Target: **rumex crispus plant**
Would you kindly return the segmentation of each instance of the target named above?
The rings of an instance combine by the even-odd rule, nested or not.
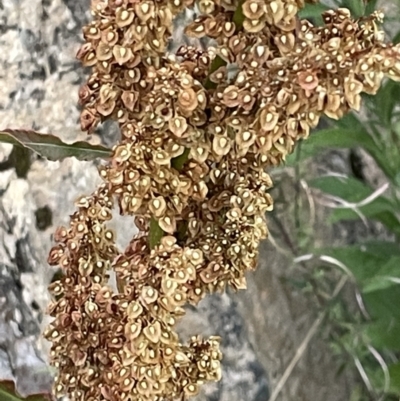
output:
[[[272,208],[272,200],[267,191],[273,185],[266,169],[280,164],[299,139],[305,139],[323,114],[338,119],[350,110],[360,108],[360,92],[375,94],[384,76],[400,80],[400,47],[383,44],[383,36],[377,25],[381,18],[380,13],[354,21],[346,8],[323,14],[325,25],[319,28],[296,16],[304,1],[287,0],[205,1],[172,1],[92,0],[93,21],[84,30],[85,43],[77,54],[83,65],[92,67],[92,74],[80,91],[82,129],[90,132],[102,121],[113,119],[119,123],[123,139],[114,148],[109,163],[99,168],[103,183],[93,194],[79,198],[69,228],[60,227],[55,234],[56,244],[49,256],[49,264],[62,267],[64,277],[49,287],[55,301],[49,306],[49,314],[55,318],[44,335],[52,342],[51,359],[59,373],[56,379],[55,395],[68,395],[73,400],[154,400],[185,398],[196,394],[202,383],[221,378],[219,337],[203,339],[195,335],[187,345],[180,343],[175,327],[187,303],[196,304],[208,293],[223,290],[228,284],[235,289],[246,288],[245,272],[256,268],[258,243],[268,235],[264,213]],[[206,50],[183,46],[174,55],[167,52],[174,17],[187,8],[196,6],[202,15],[186,27],[186,35],[198,38],[211,37],[213,46]],[[132,216],[140,231],[123,253],[115,247],[115,235],[107,226],[116,203],[122,215]],[[113,289],[108,283],[111,270],[115,272],[118,289]]]

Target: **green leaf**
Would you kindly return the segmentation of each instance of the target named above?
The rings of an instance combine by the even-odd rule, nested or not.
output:
[[[325,177],[319,177],[315,179],[310,180],[309,183],[312,187],[317,188],[324,192],[338,197],[350,202],[359,202],[366,198],[373,192],[371,188],[367,186],[362,182],[355,178],[351,177],[323,176]],[[391,203],[387,200],[388,206],[386,207],[391,207]]]
[[[298,14],[299,18],[304,19],[312,19],[314,20],[316,25],[321,25],[323,24],[323,20],[321,14],[325,11],[329,9],[327,6],[319,3],[317,4],[306,4],[304,8],[300,10]]]
[[[334,258],[342,263],[351,271],[358,283],[362,286],[366,283],[369,283],[372,278],[393,273],[394,268],[400,269],[395,263],[391,261],[392,258],[400,260],[400,248],[399,244],[382,241],[375,241],[358,245],[354,245],[345,247],[339,247],[321,248],[316,250],[317,255],[326,255]],[[389,261],[395,265],[385,266]]]
[[[317,188],[326,193],[342,199],[350,203],[360,203],[374,193],[374,190],[369,187],[362,182],[352,177],[341,177],[327,176],[314,179],[309,182],[310,186]],[[379,221],[387,227],[391,231],[400,236],[400,222],[396,215],[396,206],[388,199],[380,195],[375,198],[371,201],[363,206],[358,206],[357,210],[365,216],[365,217]],[[342,207],[333,210],[330,217],[330,222],[335,223],[341,221],[355,220],[360,218],[359,214],[351,207],[346,208]]]
[[[372,120],[362,124],[360,120],[356,117],[355,113],[349,113],[335,123],[336,126],[346,130],[349,129],[363,132],[368,134],[368,138],[364,137],[366,139],[353,146],[347,146],[347,148],[358,146],[363,147],[375,160],[375,161],[385,174],[389,178],[393,179],[397,173],[397,169],[393,169],[392,162],[392,158],[388,156],[387,140],[383,137],[382,133],[375,128],[374,127],[375,122]],[[369,134],[367,128],[368,124],[371,126],[371,131],[376,135],[373,137]],[[373,106],[373,110],[375,111],[375,106]],[[371,95],[371,99],[375,99]]]
[[[374,99],[374,103],[376,110],[376,114],[380,119],[385,126],[390,127],[391,120],[394,108],[399,101],[400,97],[400,83],[390,80],[388,80],[381,88],[376,95]]]
[[[369,340],[372,345],[376,348],[381,350],[386,348],[395,351],[400,351],[400,322],[397,320],[392,318],[386,319],[382,318],[368,324],[365,329],[365,334]]]
[[[386,258],[385,260],[393,256],[400,256],[400,246],[397,242],[379,241],[369,241],[366,243],[361,245],[362,249],[365,249],[381,258]]]
[[[393,394],[400,395],[400,363],[396,363],[398,364],[393,364],[389,366],[390,381],[390,389],[389,391]]]
[[[400,224],[398,219],[395,213],[385,210],[380,209],[384,209],[384,205],[379,203],[377,199],[377,201],[367,206],[358,208],[359,211],[366,217],[380,222],[387,228],[397,236],[400,236]],[[359,219],[360,217],[356,212],[351,209],[335,209],[329,218],[329,221],[334,224],[340,221],[350,221]]]
[[[364,15],[368,15],[367,16],[371,14],[376,10],[377,0],[368,0],[365,6],[365,10]]]
[[[363,293],[363,297],[366,308],[372,319],[395,319],[395,321],[400,321],[400,310],[399,306],[400,294],[400,285],[394,285],[387,288],[379,290]]]
[[[342,4],[341,7],[348,8],[351,12],[352,16],[356,18],[363,16],[365,11],[364,0],[342,0]]]
[[[26,398],[19,396],[16,392],[15,387],[13,382],[7,381],[0,381],[0,400],[3,401],[49,401],[52,399],[50,394],[45,394],[31,395]]]
[[[79,160],[87,161],[99,158],[107,158],[111,156],[111,150],[99,145],[92,145],[86,142],[81,141],[70,144],[66,144],[59,138],[50,134],[43,134],[32,131],[6,129],[1,131],[0,132],[0,142],[13,144],[14,145],[28,148],[42,157],[52,161],[59,161],[69,157],[75,157]]]
[[[380,136],[375,140],[368,131],[353,113],[349,113],[338,121],[332,121],[333,125],[331,128],[323,129],[312,133],[309,138],[304,143],[302,147],[300,156],[293,154],[289,155],[286,159],[286,165],[292,166],[296,164],[318,154],[327,149],[334,148],[348,148],[363,147],[375,160],[378,165],[390,180],[394,180],[398,170],[392,166],[392,158],[388,157],[388,149],[385,148],[383,139],[380,143],[375,142],[380,139]]]
[[[360,146],[364,147],[368,151],[376,151],[376,146],[374,141],[367,131],[362,126],[357,129],[336,127],[332,128],[323,129],[311,134],[309,138],[302,143],[301,155],[300,153],[299,162],[321,153],[324,150],[332,148],[352,148]],[[293,154],[287,158],[287,164],[291,165],[295,164],[295,158],[297,157]]]
[[[370,292],[387,288],[393,285],[400,285],[400,256],[392,256],[384,265],[380,267],[377,273],[371,278],[364,281],[362,289],[364,293]]]
[[[354,112],[352,112],[345,115],[340,119],[338,120],[334,120],[330,119],[328,120],[332,121],[332,125],[334,125],[343,129],[360,130],[364,130],[364,126],[357,116]]]

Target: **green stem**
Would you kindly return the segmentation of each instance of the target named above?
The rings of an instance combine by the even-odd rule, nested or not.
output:
[[[184,152],[179,156],[176,157],[171,160],[171,166],[177,170],[180,171],[182,170],[185,163],[187,162],[190,151],[190,149],[189,148],[185,148]]]
[[[150,223],[149,240],[150,249],[152,249],[159,244],[164,234],[163,230],[160,227],[157,220],[152,216]],[[245,0],[240,0],[237,8],[233,16],[232,20],[235,24],[236,28],[236,32],[242,28],[243,22],[245,18],[243,14],[242,6]],[[186,148],[183,154],[171,160],[171,166],[177,170],[181,171],[185,163],[187,162],[190,150]],[[219,68],[228,64],[220,56],[216,56],[212,63],[210,67],[209,76]],[[208,77],[204,85],[205,89],[212,89],[216,87],[216,84],[211,81]],[[184,234],[181,227],[178,234],[179,237],[183,238]]]
[[[153,217],[152,217],[150,221],[149,240],[150,249],[154,249],[160,242],[163,236],[164,236],[164,232],[160,227],[157,220]]]
[[[211,64],[210,69],[210,75],[221,67],[227,65],[227,62],[217,55]],[[208,77],[204,85],[205,89],[215,89],[217,85],[213,82],[211,81],[209,77]]]
[[[242,7],[245,1],[246,0],[240,0],[237,8],[235,11],[232,21],[235,23],[236,27],[236,32],[242,29],[244,20],[245,20],[245,16],[244,16]]]
[[[150,221],[149,240],[150,249],[154,249],[160,242],[165,233],[160,227],[157,220],[153,216]],[[179,156],[176,157],[171,160],[171,166],[180,172],[183,168],[185,163],[187,162],[190,151],[191,149],[185,148],[184,152]]]
[[[243,13],[242,6],[245,0],[240,0],[239,4],[233,16],[232,20],[235,24],[236,27],[235,32],[236,32],[242,29],[245,17]],[[210,66],[210,70],[209,75],[210,75],[221,67],[227,65],[227,62],[217,55]],[[214,89],[217,85],[213,82],[208,77],[204,85],[205,89]]]

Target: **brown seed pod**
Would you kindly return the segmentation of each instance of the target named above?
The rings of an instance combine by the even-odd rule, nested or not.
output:
[[[125,8],[121,7],[117,9],[116,16],[115,20],[117,25],[119,28],[123,28],[131,25],[134,19],[135,15],[132,10],[126,10]]]
[[[142,330],[142,322],[141,320],[137,320],[134,322],[128,322],[125,326],[125,336],[131,341],[135,339],[141,334]]]
[[[265,131],[269,131],[273,130],[276,126],[278,122],[279,118],[279,114],[276,112],[274,107],[273,106],[271,107],[266,107],[262,109],[259,115],[259,120],[261,128]]]
[[[143,332],[144,335],[149,341],[153,343],[157,343],[160,341],[161,333],[161,325],[159,321],[155,321],[155,322],[144,327]]]
[[[115,59],[118,64],[121,65],[128,63],[131,59],[133,55],[132,50],[128,47],[121,46],[117,45],[115,45],[112,50]]]
[[[297,74],[297,81],[301,88],[302,88],[306,91],[310,91],[314,89],[318,86],[319,81],[317,76],[315,72],[309,71],[302,71]]]
[[[247,0],[243,3],[242,8],[244,16],[250,20],[260,20],[266,11],[264,2],[260,0]]]
[[[161,218],[160,218],[158,222],[163,231],[170,234],[174,234],[174,233],[176,230],[176,220],[174,216],[170,215],[166,215]]]
[[[178,105],[180,106],[181,112],[186,114],[188,112],[194,111],[198,106],[198,100],[195,91],[191,88],[186,88],[180,92],[178,96]]]
[[[181,138],[187,129],[188,125],[186,120],[184,117],[178,116],[174,116],[176,117],[171,118],[168,123],[169,129],[173,134],[179,138]]]
[[[155,198],[149,203],[149,207],[150,211],[156,218],[160,218],[161,217],[166,213],[167,209],[167,204],[164,198],[160,196]]]
[[[257,33],[263,30],[266,24],[264,20],[262,19],[257,19],[253,20],[249,19],[245,19],[245,20],[243,23],[243,27],[247,32],[252,33]]]
[[[231,141],[227,136],[223,135],[216,135],[213,140],[212,147],[213,152],[218,156],[223,156],[229,153],[229,152],[231,148]]]
[[[214,12],[215,8],[215,2],[212,0],[200,0],[197,4],[200,12],[203,14],[211,14]]]
[[[154,2],[150,1],[141,1],[143,2],[138,2],[134,4],[134,7],[135,13],[142,22],[147,22],[150,18],[154,18],[155,16],[155,9]]]
[[[188,24],[184,31],[187,36],[197,38],[201,38],[205,36],[206,34],[206,23],[210,17],[206,15],[204,15],[200,17],[195,19],[192,23]]]

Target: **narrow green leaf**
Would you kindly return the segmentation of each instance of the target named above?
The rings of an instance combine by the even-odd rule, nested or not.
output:
[[[364,15],[368,16],[369,15],[373,13],[376,9],[377,4],[377,0],[368,0],[365,6],[365,11]]]
[[[338,128],[332,128],[319,131],[314,136],[310,138],[307,145],[319,148],[318,151],[322,148],[334,147],[339,148],[353,148],[359,146],[366,148],[367,150],[374,149],[376,146],[372,138],[364,128],[359,130]]]
[[[317,188],[324,192],[338,197],[350,202],[357,202],[361,201],[370,195],[374,191],[362,182],[355,178],[351,177],[323,176],[309,181],[309,185],[315,188]],[[389,207],[390,203],[391,202],[387,201]]]
[[[395,234],[400,236],[400,222],[396,215],[396,206],[388,199],[381,195],[375,198],[363,206],[357,207],[357,211],[351,207],[345,208],[341,207],[333,210],[330,216],[330,222],[335,223],[340,221],[355,220],[360,218],[358,211],[368,218],[379,221]],[[366,199],[374,193],[374,190],[355,178],[349,177],[335,177],[330,176],[314,179],[309,182],[310,186],[317,188],[326,193],[347,201],[349,203],[359,203]]]
[[[374,121],[369,121],[363,124],[356,116],[355,113],[349,113],[335,123],[336,126],[345,130],[352,130],[365,133],[366,135],[363,140],[356,145],[343,147],[344,146],[336,146],[339,148],[353,148],[357,146],[363,147],[375,160],[375,161],[388,178],[394,179],[394,178],[398,170],[394,170],[391,164],[392,160],[387,154],[388,150],[387,147],[387,142],[380,132],[375,132],[375,141],[373,138],[368,132],[366,128],[369,123],[372,127],[372,131],[374,131],[373,127]],[[373,106],[374,113],[376,109],[375,106]],[[376,100],[372,97],[371,98],[374,102]]]
[[[363,147],[375,160],[378,165],[389,179],[393,180],[398,171],[391,164],[392,160],[387,155],[387,149],[381,144],[376,142],[363,125],[353,113],[349,113],[338,121],[334,121],[334,126],[330,128],[317,131],[311,134],[310,138],[304,142],[299,159],[293,154],[286,158],[286,164],[292,166],[311,157],[321,153],[324,150],[331,148],[348,148]]]
[[[0,386],[0,399],[3,401],[19,401],[23,400],[21,398],[9,393],[9,392],[5,390]]]
[[[341,118],[339,120],[335,120],[329,119],[332,123],[333,126],[335,126],[339,127],[343,129],[348,129],[353,130],[360,131],[364,130],[364,126],[357,116],[354,112],[352,112],[345,115]]]
[[[384,289],[394,285],[400,285],[400,256],[394,256],[385,263],[378,268],[376,274],[372,277],[365,280],[362,286],[362,290],[364,293],[371,292]],[[400,341],[400,334],[399,339]]]
[[[381,258],[386,258],[385,260],[393,256],[397,256],[400,257],[400,246],[397,242],[379,241],[369,241],[366,243],[361,245],[362,248],[367,250],[372,253]]]
[[[330,8],[325,5],[320,3],[316,3],[318,4],[306,4],[304,8],[300,10],[298,14],[299,18],[304,19],[313,19],[316,25],[321,25],[323,24],[322,13]]]
[[[388,80],[381,88],[378,92],[374,99],[374,105],[376,110],[376,114],[386,126],[390,127],[391,120],[394,108],[399,101],[400,97],[400,83],[390,80]]]
[[[380,276],[381,268],[384,273],[381,275],[386,275],[388,270],[383,270],[391,268],[394,266],[385,266],[391,258],[396,258],[400,261],[400,248],[399,244],[382,241],[376,241],[374,242],[369,242],[359,245],[355,245],[344,247],[339,247],[321,248],[316,250],[317,255],[326,255],[335,258],[346,266],[352,273],[357,281],[361,286],[365,283],[369,283],[369,280]]]
[[[390,389],[389,391],[393,394],[400,395],[400,363],[396,363],[398,364],[393,364],[389,366],[390,382]]]
[[[42,157],[52,161],[59,161],[69,157],[75,157],[79,160],[87,161],[99,158],[108,158],[111,154],[111,150],[99,145],[92,145],[86,142],[81,141],[70,144],[65,143],[59,138],[50,134],[44,134],[33,131],[23,130],[15,130],[8,129],[0,131],[0,142],[7,143],[28,148]]]
[[[50,401],[51,399],[50,394],[46,394],[41,395],[39,394],[35,395],[31,395],[25,398],[18,395],[15,390],[15,384],[9,381],[0,381],[0,401]]]
[[[400,294],[400,285],[394,285],[387,288],[369,292],[363,294],[363,298],[366,308],[372,319],[393,319],[396,321],[400,321],[400,310],[399,306]]]
[[[342,0],[342,7],[347,8],[351,11],[352,16],[356,18],[363,16],[365,11],[364,0]]]
[[[400,223],[395,213],[385,210],[380,209],[384,209],[384,205],[377,200],[377,201],[367,206],[358,208],[358,209],[364,216],[373,220],[381,222],[389,230],[397,236],[400,236]],[[359,219],[360,217],[356,212],[351,209],[335,209],[332,213],[329,218],[329,222],[334,223],[341,221],[353,221]]]
[[[360,146],[364,147],[367,151],[376,149],[376,146],[373,140],[366,130],[363,128],[357,130],[349,128],[345,129],[337,127],[319,130],[313,133],[310,136],[302,145],[301,154],[297,161],[302,161],[321,153],[321,151],[331,148],[352,148]],[[293,154],[287,158],[286,164],[294,165],[297,157]]]
[[[368,339],[373,346],[378,349],[390,349],[394,351],[400,351],[400,322],[392,318],[386,319],[382,318],[368,324],[365,329],[365,333]]]

